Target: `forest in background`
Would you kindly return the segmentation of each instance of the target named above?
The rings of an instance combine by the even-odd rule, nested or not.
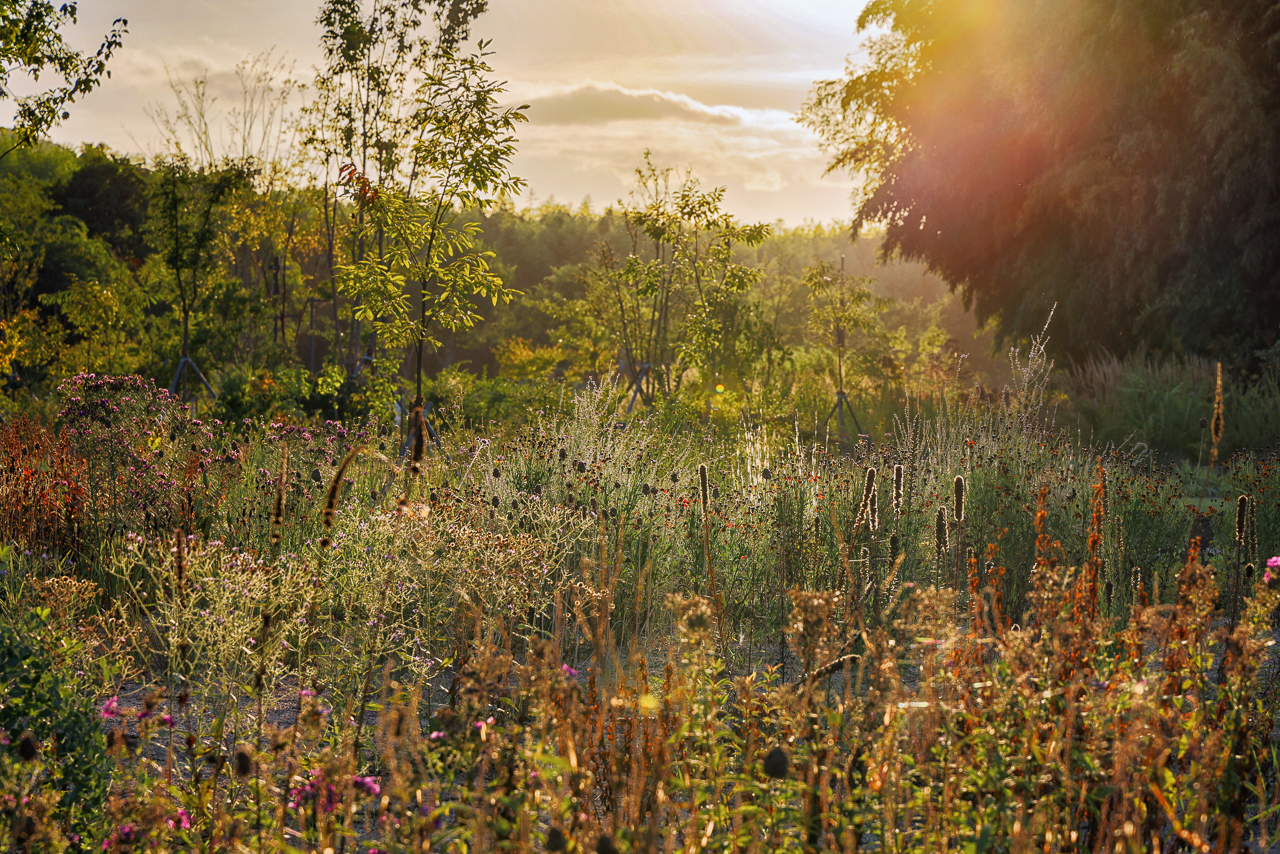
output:
[[[637,150],[636,182],[629,197],[600,208],[552,203],[518,210],[511,202],[524,183],[508,169],[524,113],[508,106],[469,30],[484,3],[327,2],[319,7],[325,62],[306,83],[270,52],[239,64],[240,105],[221,113],[203,78],[171,81],[173,101],[151,108],[163,149],[150,157],[127,157],[92,144],[77,151],[39,140],[66,104],[91,90],[123,34],[120,22],[67,88],[24,101],[17,128],[3,135],[0,180],[7,204],[0,213],[0,413],[53,416],[59,383],[79,373],[142,374],[219,420],[405,417],[415,397],[474,425],[553,399],[559,383],[617,380],[633,406],[675,408],[716,423],[783,421],[816,432],[843,389],[854,403],[857,433],[885,432],[907,395],[929,402],[948,386],[989,396],[1008,381],[1007,347],[1026,345],[1047,321],[1059,423],[1093,441],[1147,445],[1188,460],[1202,457],[1215,360],[1227,366],[1228,448],[1269,442],[1279,362],[1265,304],[1211,335],[1191,308],[1164,324],[1156,316],[1181,304],[1159,281],[1212,299],[1218,285],[1172,272],[1201,256],[1152,256],[1146,269],[1129,265],[1124,234],[1104,253],[1093,205],[1063,208],[1058,237],[1042,229],[1019,236],[1016,201],[978,210],[1022,272],[999,267],[933,178],[946,144],[903,113],[919,98],[945,111],[948,86],[964,80],[972,119],[1021,105],[1019,92],[988,88],[946,26],[958,10],[943,6],[921,19],[912,2],[871,3],[860,24],[897,27],[869,67],[819,84],[801,116],[830,146],[833,169],[852,168],[868,176],[849,223],[799,226],[736,222],[723,211],[723,192]],[[1106,38],[1153,38],[1182,18],[1102,21],[1085,15],[1074,24],[1073,39],[1110,25]],[[1265,256],[1244,247],[1245,268],[1230,267],[1222,288],[1254,288],[1267,274]],[[1097,117],[1101,146],[1107,127],[1165,121],[1163,106],[1144,113]],[[1106,280],[1137,307],[1100,309],[1092,289]],[[1195,249],[1207,258],[1227,249],[1206,221]],[[992,127],[992,152],[1026,135],[1059,133]],[[922,229],[929,205],[943,205],[946,229]],[[1220,109],[1230,91],[1197,91],[1205,110]],[[1199,48],[1173,41],[1159,49],[1203,61]],[[930,74],[912,77],[922,49],[937,52]],[[49,6],[42,37],[56,46],[59,20]],[[1246,168],[1248,145],[1214,168]],[[1044,273],[1067,244],[1077,258]],[[1039,178],[1047,193],[1061,190],[1049,171]],[[1014,16],[1007,26],[1033,27],[1039,18]],[[1211,32],[1230,42],[1228,15]],[[992,176],[989,191],[1017,193]]]

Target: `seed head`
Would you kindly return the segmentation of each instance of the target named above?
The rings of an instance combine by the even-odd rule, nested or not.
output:
[[[965,482],[962,475],[957,475],[954,482],[954,490],[953,509],[954,517],[957,522],[963,522],[965,518]]]
[[[1245,545],[1246,523],[1248,518],[1249,502],[1249,496],[1241,494],[1238,498],[1235,530],[1236,534],[1236,543],[1239,548],[1243,549]]]
[[[339,488],[342,482],[347,468],[357,454],[361,451],[363,446],[356,446],[343,458],[331,482],[327,491],[325,504],[322,516],[322,521],[326,532],[332,528]],[[322,546],[326,545],[322,540]]]
[[[785,750],[780,745],[775,747],[765,756],[763,767],[766,775],[773,779],[785,779],[788,775],[790,767],[789,757]]]
[[[278,546],[281,540],[284,511],[284,489],[287,477],[288,457],[288,451],[287,446],[282,449],[280,474],[277,481],[272,518],[272,531],[270,541],[272,546]]]
[[[421,404],[413,408],[412,415],[414,438],[412,448],[410,469],[413,475],[418,475],[421,471],[421,463],[425,448],[425,425]]]
[[[895,517],[900,517],[903,509],[903,486],[904,468],[900,463],[894,466],[893,485],[893,496],[892,507]]]
[[[1224,406],[1222,380],[1222,370],[1221,363],[1217,363],[1214,408],[1211,435],[1215,453],[1223,435],[1225,423],[1224,416]]]
[[[935,540],[938,562],[940,567],[944,563],[945,557],[949,550],[948,532],[946,515],[944,507],[939,506],[935,519]]]
[[[567,841],[564,833],[559,827],[553,827],[548,830],[546,836],[545,847],[548,852],[560,852],[565,850]]]
[[[25,762],[31,762],[36,758],[38,751],[38,747],[36,739],[33,733],[28,731],[23,733],[18,742],[18,754],[20,759]]]
[[[709,499],[709,490],[707,469],[705,464],[699,464],[698,471],[702,509],[704,519],[708,511]]]
[[[233,769],[236,776],[242,779],[248,776],[252,771],[253,762],[250,748],[246,745],[239,745],[236,750],[233,759]]]
[[[864,489],[859,511],[859,515],[866,518],[871,511],[871,507],[872,497],[876,489],[876,469],[873,467],[868,467],[865,472]]]

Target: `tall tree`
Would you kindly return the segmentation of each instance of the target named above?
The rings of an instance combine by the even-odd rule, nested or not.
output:
[[[855,231],[868,222],[885,226],[884,254],[927,261],[1005,339],[1030,339],[1057,303],[1051,345],[1076,359],[1102,347],[1121,354],[1144,346],[1206,354],[1244,367],[1280,335],[1280,47],[1280,4],[1268,0],[872,0],[859,17],[868,59],[850,66],[844,78],[819,82],[802,116],[832,150],[831,170],[852,170],[864,180],[855,197]]]
[[[485,210],[495,199],[519,194],[524,182],[509,173],[509,161],[515,150],[514,127],[526,117],[517,109],[498,107],[501,85],[488,78],[492,70],[483,62],[483,41],[479,53],[465,56],[442,52],[419,86],[415,101],[415,124],[421,128],[421,139],[412,148],[413,172],[408,186],[380,186],[351,165],[344,168],[344,182],[354,189],[360,212],[370,216],[362,237],[379,241],[380,256],[366,255],[341,271],[341,290],[357,300],[357,318],[370,322],[393,344],[414,344],[417,397],[421,399],[424,350],[440,343],[435,337],[436,327],[450,332],[475,325],[477,300],[508,301],[514,294],[488,266],[493,253],[478,251],[479,222],[458,216],[466,210]],[[416,320],[412,308],[415,295],[418,304]]]
[[[339,168],[351,163],[360,175],[382,187],[408,174],[411,193],[413,172],[410,151],[423,129],[414,96],[422,80],[429,76],[438,57],[449,54],[468,36],[471,22],[486,9],[487,0],[323,0],[319,15],[325,64],[317,70],[312,101],[306,106],[305,141],[322,164],[330,275],[333,279],[340,224],[338,193],[330,193]],[[346,235],[351,239],[350,255],[357,264],[364,262],[368,246],[363,207],[356,208],[356,220]],[[358,326],[352,340],[353,360],[360,345]],[[338,326],[338,307],[335,293],[333,322]],[[428,26],[429,15],[435,29]]]

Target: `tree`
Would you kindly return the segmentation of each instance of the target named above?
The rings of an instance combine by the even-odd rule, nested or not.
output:
[[[37,80],[42,72],[50,71],[61,79],[62,83],[36,95],[17,98],[17,112],[15,118],[16,139],[0,151],[0,159],[20,145],[28,144],[46,133],[60,121],[69,117],[66,107],[98,86],[104,76],[111,76],[106,64],[120,45],[127,30],[127,19],[117,18],[95,53],[88,55],[72,50],[60,30],[77,22],[77,3],[69,2],[56,6],[47,0],[0,0],[0,100],[14,97],[9,83],[15,71]]]
[[[323,185],[330,280],[335,276],[340,222],[338,194],[330,195],[331,181],[339,167],[352,163],[363,178],[383,187],[405,177],[412,194],[415,174],[414,164],[407,163],[411,146],[422,139],[422,115],[414,95],[439,58],[453,54],[458,44],[468,36],[471,22],[487,8],[485,0],[324,0],[319,14],[325,65],[316,72],[313,100],[305,107],[305,143],[321,162],[326,177]],[[350,255],[358,265],[363,262],[369,244],[363,218],[364,208],[358,208],[350,230]],[[357,321],[352,343],[353,362],[361,342]],[[335,334],[338,326],[338,302],[335,294],[332,311]],[[429,11],[435,24],[434,35],[425,27]]]
[[[479,53],[464,56],[438,54],[434,67],[419,86],[415,106],[415,122],[421,129],[421,140],[412,147],[413,176],[424,189],[414,192],[410,186],[380,187],[351,164],[344,169],[344,183],[352,189],[362,212],[367,213],[365,239],[378,238],[381,256],[365,255],[340,271],[340,289],[357,301],[356,318],[368,322],[391,345],[415,345],[417,396],[421,398],[424,347],[441,344],[434,336],[435,326],[450,331],[473,326],[477,319],[476,300],[508,301],[514,294],[488,266],[493,253],[479,251],[475,243],[482,227],[473,220],[458,219],[461,211],[487,208],[498,197],[516,195],[524,181],[509,174],[509,161],[515,150],[514,128],[525,119],[519,109],[499,109],[498,97],[504,89],[486,76],[492,71],[483,61],[484,42]],[[413,317],[413,296],[417,295],[417,318]]]
[[[724,187],[704,192],[688,172],[673,186],[674,170],[654,168],[646,150],[644,167],[638,169],[632,204],[623,210],[631,240],[631,251],[623,258],[606,243],[598,248],[598,264],[592,278],[596,310],[608,320],[616,338],[621,371],[647,404],[678,394],[690,369],[701,369],[710,377],[729,367],[744,375],[759,357],[780,346],[777,337],[762,327],[759,312],[745,301],[748,290],[760,279],[759,269],[733,261],[734,245],[757,246],[770,233],[768,224],[740,224],[721,209]]]
[[[215,168],[194,165],[185,156],[176,155],[158,160],[152,177],[152,207],[149,222],[151,240],[168,273],[181,324],[181,349],[173,384],[184,378],[187,366],[197,370],[190,353],[192,316],[198,312],[208,310],[215,292],[213,287],[224,205],[236,190],[250,182],[252,171],[246,163],[226,162]]]
[[[1244,367],[1280,333],[1280,105],[1280,5],[1270,0],[1054,0],[1033,4],[1015,0],[872,0],[859,17],[869,59],[850,66],[844,78],[819,82],[802,115],[832,151],[831,170],[851,170],[864,180],[855,197],[855,232],[869,222],[885,226],[883,254],[926,261],[984,320],[993,319],[1001,339],[1029,340],[1057,303],[1051,344],[1076,360],[1102,347],[1120,354],[1144,347],[1204,354]]]

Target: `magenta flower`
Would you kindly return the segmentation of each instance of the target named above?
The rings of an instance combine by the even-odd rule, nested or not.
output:
[[[353,786],[366,792],[367,794],[375,796],[381,794],[381,789],[376,777],[355,775],[351,778]]]
[[[119,705],[117,696],[113,696],[106,701],[103,706],[100,715],[103,720],[119,717]]]
[[[191,825],[189,813],[184,809],[180,808],[175,815],[167,818],[166,823],[171,830],[175,830],[179,829],[186,830],[190,829]]]

